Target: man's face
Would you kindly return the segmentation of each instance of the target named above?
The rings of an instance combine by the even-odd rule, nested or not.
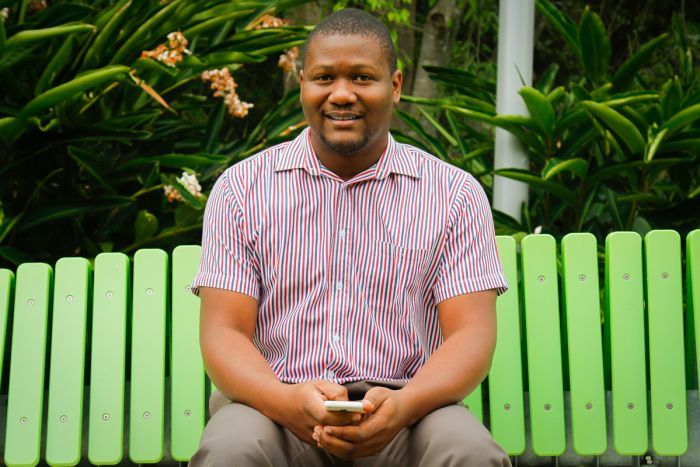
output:
[[[315,37],[307,47],[304,68],[300,76],[301,84],[301,100],[304,113],[312,131],[312,140],[316,149],[332,155],[348,156],[355,155],[372,157],[380,155],[386,144],[386,136],[389,129],[394,105],[399,102],[402,78],[399,70],[391,74],[386,53],[374,37],[359,35],[329,35]]]

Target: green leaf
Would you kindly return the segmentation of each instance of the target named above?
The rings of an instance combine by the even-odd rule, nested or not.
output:
[[[41,94],[43,92],[52,84],[56,77],[73,58],[78,42],[74,35],[69,35],[44,70],[35,87],[35,95]]]
[[[2,246],[0,249],[0,257],[13,264],[17,266],[24,263],[30,262],[32,261],[32,257],[28,255],[13,247],[7,246]]]
[[[608,206],[610,210],[612,219],[613,219],[615,226],[615,230],[622,231],[626,230],[621,218],[614,192],[610,189],[606,189],[605,191],[608,202]]]
[[[647,162],[651,161],[654,157],[661,143],[666,135],[668,131],[667,129],[663,129],[657,133],[650,142],[647,146],[644,156],[644,160]]]
[[[132,0],[121,0],[117,6],[117,9],[104,26],[98,33],[92,44],[85,53],[85,57],[83,61],[83,68],[91,68],[98,65],[105,57],[108,52],[108,46],[115,41],[115,39],[124,20],[128,19],[127,13],[132,4]]]
[[[124,76],[130,69],[125,66],[111,66],[96,70],[86,73],[81,76],[61,85],[55,87],[41,94],[30,101],[19,113],[19,117],[24,118],[34,116],[62,102],[90,89],[108,82],[112,82],[117,80]]]
[[[590,7],[587,6],[580,21],[578,35],[580,47],[582,64],[587,77],[593,82],[599,82],[606,74],[610,64],[611,52],[611,48],[610,41],[603,23],[600,17],[595,13],[590,11]]]
[[[419,110],[429,123],[431,123],[435,128],[448,142],[450,144],[454,147],[459,146],[455,138],[436,120],[426,111],[422,107],[418,107]]]
[[[233,64],[260,63],[266,61],[266,56],[261,54],[260,55],[241,52],[215,52],[202,57],[206,68],[212,68],[221,67]]]
[[[662,87],[662,95],[660,103],[663,113],[664,118],[667,119],[674,115],[680,110],[683,98],[683,92],[679,77],[674,75],[674,78],[666,82]]]
[[[154,236],[158,229],[159,222],[156,216],[146,210],[140,210],[137,215],[134,224],[134,228],[135,242],[140,242],[148,239]]]
[[[252,14],[256,10],[252,9],[243,9],[226,14],[218,15],[189,28],[182,32],[187,37],[193,37],[203,32],[218,26],[229,21]]]
[[[30,46],[42,41],[69,34],[93,31],[96,27],[92,25],[80,23],[72,25],[59,26],[35,30],[26,30],[19,32],[6,40],[3,52],[13,48]]]
[[[423,139],[424,144],[420,145],[444,160],[447,160],[449,157],[446,149],[438,139],[426,131],[418,120],[409,114],[398,109],[395,109],[396,114],[419,136]]]
[[[576,54],[580,54],[580,48],[577,30],[574,22],[555,7],[553,3],[548,0],[537,0],[536,3],[537,8],[554,28],[561,33],[565,40]]]
[[[99,184],[109,192],[115,195],[116,190],[106,181],[96,166],[93,160],[93,153],[77,147],[75,146],[68,146],[67,150],[70,157],[74,159],[74,160],[97,180]]]
[[[168,167],[177,168],[188,167],[192,168],[196,167],[212,165],[225,165],[229,163],[229,158],[223,155],[202,152],[193,154],[172,153],[147,157],[134,158],[123,164],[119,170],[130,170],[135,168],[158,163],[163,167]]]
[[[117,197],[112,196],[108,197],[94,198],[89,200],[46,206],[40,208],[27,214],[17,229],[19,231],[24,231],[32,228],[44,223],[60,219],[69,218],[96,212],[132,205],[133,199],[126,197]]]
[[[529,87],[523,87],[519,92],[525,102],[532,119],[547,137],[551,138],[553,132],[555,120],[555,114],[552,105],[545,95],[536,89]]]
[[[665,42],[669,36],[666,32],[642,45],[638,51],[624,62],[619,68],[612,78],[612,82],[615,89],[621,89],[626,88],[651,56],[653,52]]]
[[[207,124],[207,127],[202,145],[203,147],[203,151],[210,153],[214,150],[221,131],[224,117],[226,114],[226,106],[223,100],[220,100],[213,108],[210,112]]]
[[[662,127],[666,129],[671,133],[687,125],[700,118],[700,103],[691,106],[677,113],[667,121]]]
[[[608,164],[599,169],[588,176],[586,182],[587,186],[593,186],[605,179],[612,177],[623,177],[627,171],[637,171],[641,168],[646,167],[657,167],[672,166],[687,163],[692,163],[696,158],[692,156],[682,158],[657,158],[648,162],[643,160],[637,160],[629,162],[616,163]]]
[[[583,180],[588,170],[588,163],[586,160],[579,158],[574,158],[565,160],[561,160],[557,158],[550,158],[547,162],[542,171],[542,177],[544,180],[548,180],[560,173],[566,171],[570,172],[576,175]]]
[[[175,225],[179,227],[190,225],[196,223],[201,223],[200,219],[202,215],[202,211],[194,208],[187,204],[180,204],[175,210]]]
[[[554,81],[559,70],[559,65],[555,63],[551,63],[543,73],[535,88],[544,94],[549,94],[550,90],[554,83]]]
[[[619,136],[633,153],[638,154],[643,153],[646,144],[644,139],[635,125],[628,119],[615,110],[605,105],[590,101],[585,101],[580,104],[594,115],[604,122],[607,126]]]
[[[562,200],[571,205],[575,204],[575,197],[569,188],[561,184],[541,178],[535,174],[526,170],[511,168],[507,169],[499,169],[494,171],[493,174],[524,182],[532,186],[544,189],[550,192]]]

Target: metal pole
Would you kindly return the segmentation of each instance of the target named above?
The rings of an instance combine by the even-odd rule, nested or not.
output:
[[[500,0],[499,11],[497,96],[496,106],[498,114],[511,114],[528,115],[527,109],[518,92],[525,85],[530,86],[532,83],[535,0]],[[494,180],[494,192],[493,207],[517,219],[521,219],[521,205],[528,201],[528,186],[524,183],[502,177],[496,176]],[[527,150],[517,138],[505,130],[497,128],[495,132],[495,168],[514,168],[529,169],[529,161]]]

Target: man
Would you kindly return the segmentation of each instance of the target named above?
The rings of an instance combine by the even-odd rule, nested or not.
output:
[[[509,459],[485,429],[459,402],[483,380],[489,368],[495,344],[495,298],[506,287],[495,248],[490,210],[484,192],[471,176],[413,147],[396,143],[388,132],[394,105],[399,101],[402,78],[388,31],[378,20],[358,10],[346,9],[329,16],[314,29],[307,41],[301,80],[301,101],[309,127],[294,140],[269,149],[228,169],[218,180],[209,199],[205,217],[200,270],[194,284],[202,300],[200,339],[205,366],[218,391],[210,400],[211,417],[191,465],[273,466],[353,465],[510,466]],[[325,410],[325,400],[347,401],[361,398],[365,414]]]

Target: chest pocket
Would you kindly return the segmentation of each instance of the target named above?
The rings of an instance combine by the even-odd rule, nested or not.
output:
[[[421,289],[427,273],[427,266],[430,250],[405,248],[385,242],[379,242],[369,248],[368,260],[359,262],[356,266],[361,282],[361,296],[366,306],[371,310],[377,313],[389,313],[403,315],[411,308],[411,304]]]

